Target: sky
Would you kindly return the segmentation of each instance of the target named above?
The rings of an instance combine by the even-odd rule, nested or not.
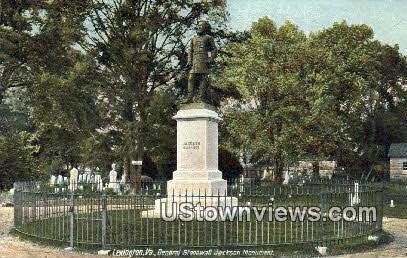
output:
[[[335,22],[345,20],[351,24],[366,24],[373,28],[375,34],[375,38],[390,45],[399,44],[400,50],[403,54],[407,54],[407,0],[228,0],[228,10],[230,14],[230,24],[233,29],[238,30],[242,30],[249,29],[252,23],[258,20],[260,17],[267,16],[273,20],[279,25],[288,20],[298,25],[300,29],[307,33],[313,31],[317,31],[330,26]]]

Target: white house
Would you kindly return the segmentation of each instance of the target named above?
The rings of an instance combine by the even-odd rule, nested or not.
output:
[[[390,159],[390,179],[393,180],[406,180],[407,182],[407,142],[403,143],[397,143],[391,144],[389,151],[388,156]]]

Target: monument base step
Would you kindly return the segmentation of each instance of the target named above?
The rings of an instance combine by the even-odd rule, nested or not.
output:
[[[227,181],[222,179],[210,179],[212,180],[196,178],[194,179],[174,179],[167,182],[167,192],[168,196],[213,196],[227,196]]]
[[[167,198],[163,198],[155,200],[154,209],[150,210],[142,211],[141,217],[146,218],[161,218],[163,219],[175,216],[177,219],[180,213],[181,215],[180,209],[184,204],[187,209],[194,208],[192,212],[195,220],[201,217],[199,210],[210,207],[219,208],[234,207],[238,207],[238,198],[229,196],[218,196],[214,197],[208,196],[180,196],[168,196]]]

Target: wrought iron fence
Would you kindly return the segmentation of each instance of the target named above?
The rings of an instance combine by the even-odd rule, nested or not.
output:
[[[228,194],[178,193],[167,195],[163,187],[157,187],[163,182],[154,182],[155,186],[145,188],[141,193],[133,194],[123,192],[89,191],[70,191],[69,187],[56,191],[45,184],[31,183],[15,183],[14,206],[14,217],[15,229],[19,232],[40,239],[56,241],[72,246],[85,245],[97,248],[157,246],[177,246],[200,247],[225,246],[269,246],[304,243],[322,243],[327,244],[331,242],[367,236],[381,230],[383,213],[383,188],[357,184],[285,186],[271,184],[248,188],[243,185],[229,185]],[[159,214],[174,212],[167,208],[183,199],[202,202],[204,207],[209,203],[230,203],[224,206],[236,207],[243,216],[238,219],[225,219],[218,216],[215,220],[199,219],[196,213],[190,221],[178,219],[167,221],[157,216],[157,207],[156,200],[161,198],[171,205],[160,206]],[[351,206],[355,208],[360,207],[375,207],[377,218],[365,218],[351,221],[342,216],[336,221],[330,220],[328,212],[333,207],[344,209]],[[275,219],[274,215],[277,208],[290,208],[319,207],[321,217],[317,220],[310,220],[311,214],[307,211],[302,219],[295,219],[296,214],[288,212],[285,222]],[[266,206],[263,219],[258,219],[258,212]],[[240,212],[239,208],[246,207],[252,212]]]

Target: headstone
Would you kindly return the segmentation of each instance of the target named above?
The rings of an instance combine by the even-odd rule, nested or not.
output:
[[[126,181],[127,175],[124,173],[123,172],[120,182],[122,185],[126,184]]]
[[[58,187],[55,188],[55,191],[56,193],[60,191],[60,189],[64,182],[63,181],[63,177],[62,175],[58,175],[57,178],[56,183]]]
[[[88,178],[87,180],[88,174],[82,174],[82,183],[86,184],[88,180]]]
[[[69,184],[69,189],[70,191],[74,191],[77,190],[78,186],[78,176],[79,172],[77,168],[73,167],[70,171]]]
[[[287,170],[285,170],[284,179],[283,184],[286,185],[289,183],[290,178],[289,171]]]
[[[312,173],[313,171],[313,163],[309,161],[300,161],[299,160],[297,169],[301,171],[306,171],[307,173],[310,172]]]
[[[54,186],[56,182],[56,178],[57,179],[55,175],[51,175],[49,184],[51,185],[49,186]]]
[[[97,174],[94,178],[97,189],[97,191],[102,191],[103,189],[103,182],[101,176],[102,175]]]
[[[92,173],[91,169],[86,167],[85,170],[85,174],[84,172],[85,178],[85,183],[90,184],[91,182],[92,177]]]
[[[64,180],[62,175],[58,175],[57,179],[57,183],[56,181],[57,185],[62,185],[63,184],[63,180]]]
[[[94,191],[96,188],[95,174],[91,174],[90,178],[90,182],[92,191]]]
[[[109,173],[109,183],[108,187],[112,189],[113,189],[114,192],[117,192],[118,188],[117,177],[116,165],[114,162],[111,167],[112,167],[112,169]]]
[[[336,161],[319,161],[319,173],[321,177],[326,177],[330,179],[332,177],[333,173],[337,166],[337,165]]]

